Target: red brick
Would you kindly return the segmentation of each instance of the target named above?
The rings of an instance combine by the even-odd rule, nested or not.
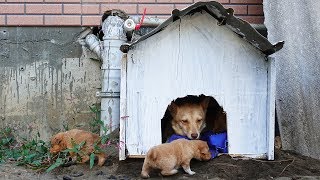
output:
[[[45,25],[66,25],[77,26],[81,25],[81,17],[80,15],[76,16],[78,15],[45,15]]]
[[[263,0],[230,0],[230,3],[247,4],[262,4]]]
[[[120,3],[155,3],[155,0],[119,0]]]
[[[264,17],[262,16],[236,16],[252,24],[263,24],[264,22]]]
[[[78,4],[64,4],[64,14],[98,14],[100,13],[99,6],[98,4],[86,4],[82,5]]]
[[[248,5],[248,14],[251,15],[261,15],[265,14],[263,12],[263,6],[261,5]]]
[[[5,25],[5,15],[0,15],[0,26],[3,25]]]
[[[45,2],[58,3],[81,3],[81,0],[44,0]]]
[[[98,16],[82,16],[82,25],[85,26],[97,26],[101,24],[101,17],[100,15]]]
[[[82,6],[82,14],[98,14],[100,13],[99,6],[98,4],[85,4],[83,5]]]
[[[119,9],[124,11],[125,13],[130,14],[137,14],[137,5],[135,4],[104,4],[106,5],[101,5],[101,14],[108,10],[115,9]]]
[[[110,3],[114,3],[119,1],[117,0],[82,0],[82,3],[107,3],[105,4]]]
[[[63,13],[66,14],[81,14],[81,4],[64,4],[63,7]]]
[[[7,15],[7,25],[24,26],[30,26],[39,25],[43,25],[43,15]]]
[[[234,10],[234,14],[237,15],[246,15],[247,13],[247,5],[225,5],[224,8],[232,8]]]
[[[7,2],[43,2],[43,0],[7,0]],[[0,0],[0,2],[1,2],[1,1]]]
[[[24,5],[22,4],[1,4],[0,7],[0,13],[5,14],[23,14],[24,12]]]
[[[157,3],[193,3],[193,0],[157,0]]]
[[[172,10],[174,9],[174,5],[172,4],[152,4],[154,5],[148,4],[139,4],[138,6],[138,10],[139,14],[143,14],[144,7],[145,8],[147,8],[146,13],[148,15],[152,14],[167,15],[171,15]]]
[[[26,4],[26,13],[29,14],[61,14],[62,12],[62,5],[60,4]]]
[[[229,3],[229,0],[214,0],[220,3],[227,4],[225,3]],[[203,1],[204,0],[200,0],[194,0],[194,2]],[[210,0],[205,0],[204,1],[212,1]]]

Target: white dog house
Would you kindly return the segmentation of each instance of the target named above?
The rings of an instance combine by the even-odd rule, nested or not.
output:
[[[273,59],[266,57],[282,48],[283,42],[273,45],[246,22],[233,16],[233,9],[225,9],[218,2],[199,2],[181,11],[174,10],[171,17],[151,32],[130,44],[121,45],[121,50],[126,54],[122,61],[120,108],[120,139],[122,146],[120,153],[120,160],[130,157],[143,157],[151,146],[161,144],[161,120],[171,100],[188,95],[198,95],[202,94],[214,97],[223,108],[227,115],[228,145],[229,154],[233,156],[274,159],[274,121],[275,99],[275,72]]]

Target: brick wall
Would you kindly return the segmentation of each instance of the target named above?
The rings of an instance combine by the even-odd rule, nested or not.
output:
[[[0,0],[0,26],[86,26],[99,25],[101,17],[104,11],[111,9],[121,9],[130,15],[138,15],[142,14],[144,8],[147,8],[147,15],[162,18],[167,18],[171,13],[174,8],[182,9],[197,1],[198,0]],[[226,7],[235,9],[235,15],[251,23],[258,24],[262,24],[264,19],[263,15],[262,0],[216,0],[221,3]]]

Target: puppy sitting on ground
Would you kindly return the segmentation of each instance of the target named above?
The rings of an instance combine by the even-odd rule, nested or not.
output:
[[[141,176],[144,178],[149,178],[149,172],[153,169],[160,169],[161,171],[160,173],[165,176],[176,174],[179,171],[177,170],[181,165],[185,172],[192,176],[196,172],[191,171],[190,166],[190,161],[194,158],[201,161],[210,160],[211,156],[208,145],[205,141],[197,140],[193,140],[179,139],[169,143],[165,143],[154,147],[149,150],[145,158],[144,163],[142,169]]]
[[[169,110],[173,118],[171,122],[172,129],[173,129],[175,133],[179,135],[186,136],[190,139],[199,139],[201,131],[205,128],[206,124],[205,120],[206,118],[206,113],[207,109],[210,99],[209,97],[205,97],[199,104],[197,103],[186,103],[179,106],[174,102],[173,101],[169,107]]]
[[[101,137],[96,134],[86,131],[77,129],[73,129],[65,132],[61,132],[55,135],[51,138],[51,144],[50,153],[52,154],[56,154],[66,149],[72,149],[75,144],[79,144],[85,142],[83,146],[80,150],[81,163],[85,163],[86,162],[90,159],[90,154],[95,151],[94,150],[94,143],[98,144],[97,145],[101,144],[101,139],[99,138]],[[105,161],[107,156],[104,152],[100,152],[100,153],[95,154],[98,158],[98,165],[101,166],[103,165]],[[77,154],[73,152],[70,152],[70,155],[73,161],[77,161]]]

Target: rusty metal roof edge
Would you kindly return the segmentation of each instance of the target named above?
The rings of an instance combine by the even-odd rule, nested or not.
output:
[[[170,24],[184,16],[187,15],[204,10],[213,17],[218,20],[218,25],[225,25],[229,29],[248,42],[259,50],[267,56],[272,54],[280,50],[283,46],[284,42],[279,42],[273,45],[254,28],[247,22],[234,16],[233,15],[233,11],[234,12],[232,8],[225,9],[221,4],[215,1],[203,2],[199,2],[195,3],[188,7],[182,10],[174,9],[171,16],[165,21],[150,32],[137,40],[131,43],[127,43],[123,44],[120,48],[122,52],[127,53],[131,47],[140,42],[148,38],[161,31]]]

